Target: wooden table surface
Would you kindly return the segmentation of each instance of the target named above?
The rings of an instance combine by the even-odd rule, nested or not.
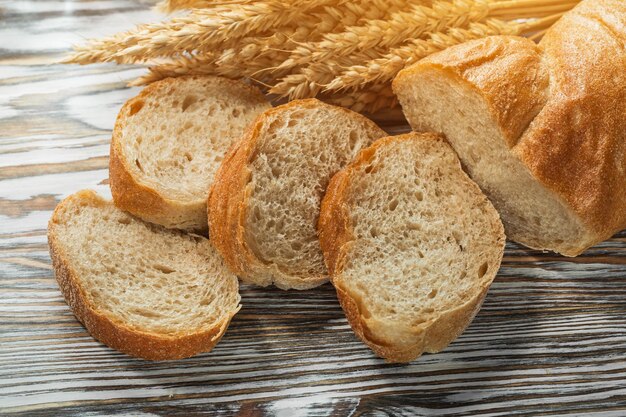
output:
[[[133,359],[93,340],[78,323],[63,300],[53,275],[46,240],[46,224],[55,205],[64,197],[82,188],[92,188],[109,197],[107,181],[108,145],[115,116],[122,103],[139,91],[125,87],[125,82],[145,71],[141,68],[101,65],[84,67],[55,65],[72,44],[88,37],[112,33],[135,23],[157,19],[149,4],[129,0],[43,1],[0,1],[0,415],[87,415],[92,416],[115,415],[359,416],[416,415],[492,416],[499,415],[626,415],[626,232],[573,259],[527,250],[509,242],[500,271],[482,309],[469,329],[442,354],[428,355],[409,365],[388,365],[375,357],[351,332],[330,285],[304,292],[242,287],[242,310],[234,319],[227,334],[213,352],[185,360],[157,363]]]

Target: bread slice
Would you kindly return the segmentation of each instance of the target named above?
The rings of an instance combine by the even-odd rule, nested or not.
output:
[[[546,34],[539,45],[526,38],[499,36],[468,42],[435,54],[400,72],[392,84],[413,130],[443,132],[458,154],[471,177],[481,186],[500,213],[509,238],[535,249],[555,251],[567,256],[576,256],[589,247],[626,228],[626,73],[626,55],[624,29],[626,25],[626,2],[619,0],[586,0],[562,17]]]
[[[341,304],[355,333],[378,354],[391,362],[409,362],[425,352],[439,352],[461,334],[478,311],[501,262],[505,241],[503,227],[493,206],[463,171],[455,153],[441,136],[416,133],[382,139],[360,153],[354,161],[333,177],[322,204],[319,225],[321,247]]]
[[[231,319],[240,308],[237,277],[229,272],[207,239],[196,235],[188,235],[144,222],[120,210],[91,191],[81,191],[63,200],[57,207],[49,223],[48,236],[51,256],[57,280],[67,302],[78,319],[95,338],[111,347],[133,356],[153,360],[159,360],[183,358],[211,350],[223,335]]]
[[[334,173],[354,158],[361,148],[367,147],[376,139],[386,134],[371,121],[356,113],[312,99],[295,101],[268,111],[261,115],[225,159],[217,174],[209,196],[209,225],[211,240],[232,270],[246,282],[264,286],[272,284],[284,289],[305,289],[317,286],[329,280],[316,232],[320,203],[328,182]]]
[[[189,76],[161,80],[146,87],[140,95],[128,101],[121,109],[113,133],[110,158],[110,183],[115,205],[147,221],[168,227],[192,231],[207,231],[206,209],[206,197],[215,173],[221,162],[226,151],[243,133],[246,127],[258,114],[271,107],[259,90],[242,82],[211,76]]]

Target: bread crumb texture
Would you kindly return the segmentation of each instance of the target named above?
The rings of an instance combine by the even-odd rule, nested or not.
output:
[[[333,181],[323,208],[320,225],[325,253],[335,251],[335,256],[330,257],[333,282],[337,288],[344,308],[358,310],[347,312],[352,324],[363,339],[381,355],[392,361],[412,360],[424,351],[439,351],[460,334],[477,310],[500,265],[505,241],[502,224],[493,206],[462,170],[456,154],[442,138],[432,134],[409,134],[382,139],[366,150]],[[445,331],[439,329],[444,322]]]
[[[160,81],[150,85],[137,97],[129,101],[119,114],[123,121],[120,125],[119,139],[127,167],[142,184],[152,186],[166,198],[181,200],[204,200],[216,171],[229,147],[244,133],[246,127],[263,111],[271,107],[260,91],[242,82],[209,76],[190,76]]]
[[[166,229],[142,221],[120,210],[90,191],[82,191],[67,198],[57,207],[49,224],[49,239],[57,278],[67,300],[77,316],[96,337],[116,348],[141,357],[143,349],[132,347],[134,336],[141,342],[141,337],[161,339],[168,342],[203,333],[216,333],[209,339],[216,343],[234,314],[238,311],[240,300],[237,277],[229,272],[208,240],[199,236]],[[96,325],[103,316],[114,329],[112,336]],[[124,332],[131,335],[127,341],[120,341],[118,336]],[[209,350],[213,345],[191,348],[199,351]],[[178,352],[171,352],[173,356],[178,356]]]

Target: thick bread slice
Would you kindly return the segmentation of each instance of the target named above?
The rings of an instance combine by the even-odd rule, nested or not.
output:
[[[310,99],[295,101],[265,112],[251,126],[241,141],[226,157],[217,174],[209,196],[209,226],[211,239],[232,270],[245,281],[265,286],[273,283],[280,288],[308,289],[328,281],[328,277],[319,245],[316,228],[320,203],[328,182],[334,173],[354,158],[360,149],[386,134],[369,119],[345,109]]]
[[[489,197],[500,213],[510,238],[532,248],[552,250],[568,256],[574,256],[626,227],[626,48],[626,2],[619,0],[586,0],[565,15],[545,36],[538,46],[528,39],[513,37],[493,37],[460,45],[434,55],[401,72],[394,81],[394,89],[414,130],[443,132],[454,147],[471,176]]]
[[[67,198],[57,206],[49,223],[48,236],[51,256],[57,280],[67,302],[78,319],[95,338],[111,347],[133,356],[153,360],[175,359],[189,357],[212,349],[224,333],[231,319],[240,308],[237,277],[229,272],[207,239],[194,235],[188,235],[144,222],[118,209],[91,191],[81,191]]]
[[[478,311],[501,262],[505,241],[503,227],[494,208],[478,187],[463,171],[454,150],[438,135],[414,133],[381,139],[360,153],[354,161],[333,177],[322,204],[319,225],[321,247],[341,304],[355,333],[378,354],[391,362],[409,362],[425,352],[439,352],[462,333]]]
[[[206,198],[209,187],[226,151],[243,133],[247,125],[255,119],[257,115],[271,107],[259,90],[242,82],[211,76],[190,76],[160,80],[146,87],[140,95],[128,101],[120,111],[113,134],[110,159],[110,183],[115,205],[147,221],[168,227],[194,231],[207,231]]]

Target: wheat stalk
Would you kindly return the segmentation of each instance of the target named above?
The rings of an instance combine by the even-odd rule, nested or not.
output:
[[[538,18],[555,15],[561,15],[576,6],[581,0],[501,0],[497,1],[492,1],[489,6],[490,10],[490,16],[501,19],[510,20]]]
[[[170,13],[174,11],[183,9],[202,8],[209,6],[213,3],[211,0],[165,0],[157,4],[157,9],[165,13]]]

